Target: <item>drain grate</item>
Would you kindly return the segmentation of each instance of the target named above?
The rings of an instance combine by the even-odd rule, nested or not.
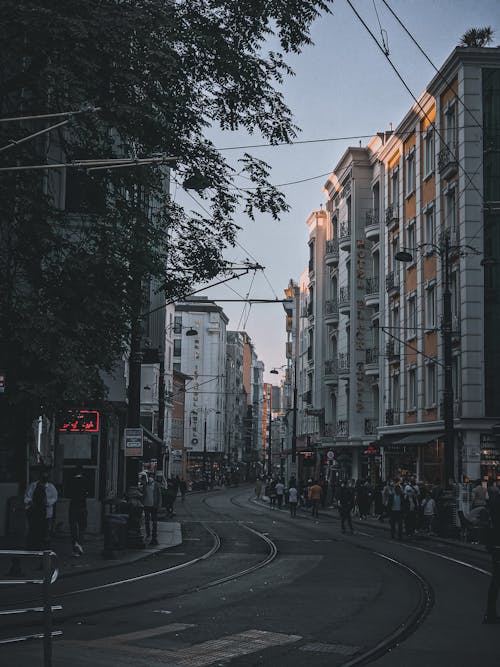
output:
[[[351,646],[339,644],[311,643],[312,644],[307,644],[300,647],[300,651],[323,653],[332,653],[347,656],[351,656],[357,653],[362,649],[358,646]]]

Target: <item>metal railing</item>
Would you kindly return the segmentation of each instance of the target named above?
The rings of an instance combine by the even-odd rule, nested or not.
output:
[[[379,292],[379,276],[372,276],[367,278],[366,277],[366,281],[365,294],[368,296],[380,293]]]
[[[52,637],[62,635],[62,631],[53,629],[53,623],[52,612],[63,609],[61,605],[51,605],[51,599],[50,586],[57,580],[59,572],[57,565],[57,554],[50,550],[37,551],[19,550],[0,550],[0,556],[6,556],[12,558],[11,575],[8,579],[0,579],[0,585],[33,584],[42,586],[42,592],[43,606],[29,607],[0,610],[1,616],[35,613],[43,613],[43,633],[38,633],[0,639],[0,645],[20,642],[37,639],[43,639],[43,645],[44,667],[52,667]],[[22,578],[19,558],[24,557],[42,557],[42,564],[43,578]]]
[[[378,363],[379,353],[379,349],[377,348],[367,348],[365,351],[365,363],[368,365],[373,365]]]
[[[377,210],[371,209],[366,212],[365,226],[367,227],[377,225],[379,224],[379,215]]]

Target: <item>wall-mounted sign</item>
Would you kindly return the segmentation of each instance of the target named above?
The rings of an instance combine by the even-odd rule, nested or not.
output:
[[[124,432],[125,444],[125,456],[130,456],[139,457],[143,456],[143,432],[142,428],[126,428]]]
[[[81,433],[98,433],[100,425],[100,412],[93,410],[69,410],[66,415],[62,424],[58,430],[62,432]]]

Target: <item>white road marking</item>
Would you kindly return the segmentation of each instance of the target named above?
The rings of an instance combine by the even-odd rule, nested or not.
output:
[[[491,572],[478,567],[464,561],[447,556],[443,554],[422,548],[411,545],[405,544],[399,544],[409,549],[423,552],[455,563],[491,577]]]

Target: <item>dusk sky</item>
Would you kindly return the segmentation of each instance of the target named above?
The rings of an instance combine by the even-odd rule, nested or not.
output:
[[[282,186],[291,210],[277,223],[269,216],[260,216],[255,223],[242,214],[237,220],[242,229],[238,238],[240,245],[226,254],[230,260],[240,262],[247,258],[266,266],[264,276],[260,271],[253,280],[251,275],[203,293],[216,300],[242,297],[281,299],[290,277],[297,281],[308,260],[306,220],[310,212],[326,202],[322,189],[327,177],[347,147],[367,143],[369,135],[397,126],[414,102],[384,56],[345,0],[336,0],[331,4],[332,14],[321,16],[312,27],[313,46],[306,48],[301,55],[287,58],[297,76],[286,80],[282,90],[301,130],[298,141],[333,139],[289,146],[255,148],[247,151],[272,165],[272,183],[282,184],[308,179],[304,182]],[[391,0],[389,4],[435,65],[440,66],[458,43],[463,33],[471,27],[491,26],[495,32],[492,46],[500,45],[500,3],[495,0]],[[381,36],[376,10],[382,27],[386,31],[390,58],[415,96],[420,95],[436,72],[380,0],[352,0],[355,7],[380,42]],[[245,329],[252,338],[258,355],[265,365],[265,380],[277,384],[278,378],[270,370],[285,363],[285,320],[282,305],[253,305],[250,309],[242,303],[220,303],[230,320],[228,329]],[[260,137],[238,132],[212,134],[215,145],[220,149],[261,143]],[[178,190],[174,195],[188,207],[197,209],[194,201]],[[233,162],[243,154],[242,150],[224,151]],[[358,137],[350,140],[333,140],[341,137]]]

